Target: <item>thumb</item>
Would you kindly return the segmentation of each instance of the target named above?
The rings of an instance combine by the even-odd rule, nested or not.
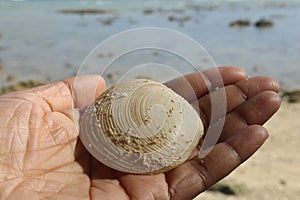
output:
[[[63,82],[68,86],[71,93],[73,99],[74,107],[77,108],[81,109],[90,104],[104,91],[106,87],[104,79],[101,76],[97,75],[87,75],[83,76],[79,76],[66,79]]]

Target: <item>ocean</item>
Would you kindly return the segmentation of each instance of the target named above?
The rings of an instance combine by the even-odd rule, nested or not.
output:
[[[120,49],[131,46],[135,48],[134,44],[141,39],[150,41],[152,37],[159,38],[162,43],[169,38],[160,38],[160,35],[139,35],[139,38],[125,39],[116,45],[112,42],[104,49],[93,51],[95,55],[91,58],[91,51],[98,45],[115,35],[129,30],[147,27],[156,27],[165,30],[173,30],[184,38],[190,38],[202,46],[202,52],[199,54],[185,46],[182,38],[174,39],[168,43],[171,48],[184,49],[195,58],[199,55],[199,61],[193,64],[198,65],[197,69],[206,69],[214,66],[229,65],[239,66],[246,70],[250,76],[265,75],[277,78],[284,89],[300,89],[300,44],[300,0],[278,1],[260,1],[256,0],[248,1],[168,0],[160,1],[146,0],[142,1],[118,0],[111,1],[65,0],[16,0],[12,1],[2,0],[0,4],[0,86],[11,84],[18,81],[31,79],[49,82],[80,74],[93,73],[103,74],[104,78],[111,83],[123,76],[132,73],[132,76],[141,77],[147,77],[163,81],[174,76],[195,71],[191,63],[165,50],[152,48],[135,50],[121,56],[117,54]],[[230,27],[230,23],[237,20],[246,20],[251,24],[241,27]],[[256,27],[255,23],[262,19],[272,22],[272,26],[260,28]],[[85,10],[90,12],[78,12]]]

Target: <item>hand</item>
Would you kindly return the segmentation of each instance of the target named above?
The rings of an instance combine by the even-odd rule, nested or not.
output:
[[[16,92],[0,96],[0,199],[107,199],[191,199],[227,175],[253,154],[264,142],[268,138],[268,133],[262,126],[277,110],[280,105],[280,99],[278,95],[279,87],[278,83],[270,77],[258,77],[247,79],[246,74],[240,69],[233,67],[223,67],[218,69],[224,82],[227,99],[227,112],[225,118],[225,124],[218,142],[207,156],[202,159],[197,156],[193,156],[183,164],[169,172],[152,175],[132,175],[118,172],[103,165],[92,157],[83,147],[78,136],[78,121],[75,116],[76,110],[90,104],[96,98],[86,93],[96,87],[95,95],[99,95],[105,90],[104,80],[96,75],[77,77],[76,86],[73,78],[24,91]],[[198,74],[192,74],[185,76],[195,91],[197,99],[193,97],[182,88],[182,78],[177,78],[165,84],[189,100],[194,106],[199,104],[203,121],[206,129],[212,119],[209,107],[210,98],[207,87],[215,88],[215,77],[216,69],[211,69],[204,72],[202,76]],[[216,90],[211,93],[217,96],[220,90]]]

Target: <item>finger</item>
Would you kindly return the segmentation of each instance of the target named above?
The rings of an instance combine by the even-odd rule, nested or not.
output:
[[[165,180],[164,174],[146,175],[141,175],[125,174],[121,172],[116,171],[104,165],[95,159],[92,158],[92,163],[90,169],[91,169],[90,174],[92,181],[92,185],[94,194],[100,195],[105,199],[104,197],[109,197],[109,192],[117,193],[121,196],[127,195],[129,197],[126,199],[168,199],[168,186]],[[118,186],[111,187],[114,179],[119,181]]]
[[[114,179],[93,179],[92,181],[91,179],[90,198],[90,199],[94,199],[113,200],[120,199],[124,200],[128,200],[130,199],[120,184],[118,180]]]
[[[91,190],[90,188],[91,199],[113,199],[111,200],[118,199],[129,199],[129,197],[123,187],[120,183],[117,176],[118,172],[108,167],[97,160],[95,158],[88,156],[90,160],[88,163],[90,163],[89,170],[89,174],[91,181]]]
[[[230,112],[242,104],[246,102],[247,99],[261,92],[266,91],[270,91],[279,92],[279,86],[278,82],[274,79],[270,77],[255,77],[253,78],[245,79],[238,82],[232,85],[229,85],[224,88],[224,90],[221,89],[211,92],[210,95],[206,95],[200,98],[196,102],[192,103],[193,107],[200,112],[201,117],[204,122],[205,128],[210,123],[215,121],[224,116],[225,114]],[[211,118],[212,106],[214,106],[214,114],[213,119]],[[226,93],[226,98],[224,94],[224,93]]]
[[[262,126],[254,125],[256,126],[251,126],[244,129],[225,142],[217,144],[205,158],[201,159],[197,157],[185,163],[167,174],[167,183],[168,181],[171,199],[191,199],[208,188],[209,187],[226,176],[247,159],[264,143],[268,136],[267,131]]]
[[[167,82],[165,84],[177,93],[186,99],[190,102],[194,101],[198,98],[205,95],[209,91],[221,85],[227,85],[232,84],[241,80],[246,79],[247,75],[242,69],[235,67],[222,67],[218,68],[209,69],[201,73],[199,72],[186,75],[182,77],[177,78]]]
[[[258,94],[251,98],[245,103],[240,106],[226,116],[225,122],[219,141],[224,141],[241,130],[249,125],[257,124],[262,125],[278,110],[280,106],[281,100],[278,94],[274,92],[270,91],[266,91]]]
[[[122,176],[118,179],[123,187],[128,195],[129,195],[130,199],[169,199],[168,188],[168,184],[166,183],[165,176],[163,173],[159,173],[161,174],[147,175],[128,175]]]
[[[79,76],[71,78],[64,80],[64,82],[68,87],[72,95],[74,106],[76,108],[82,108],[92,103],[105,89],[105,82],[103,78],[97,75],[88,75],[86,76]]]
[[[230,85],[223,88],[215,91],[211,93],[202,97],[197,101],[193,103],[192,104],[192,105],[196,111],[200,114],[200,118],[201,118],[205,129],[206,128],[210,125],[209,124],[214,122],[220,118],[225,116],[227,112],[229,112],[237,106],[245,102],[247,98],[241,90],[233,85]]]
[[[280,89],[280,86],[277,80],[271,77],[265,76],[259,76],[257,77],[251,78],[242,80],[234,84],[238,87],[238,88],[242,90],[244,94],[248,97],[254,96],[256,94],[262,91],[267,91],[267,90],[276,92],[278,93]]]

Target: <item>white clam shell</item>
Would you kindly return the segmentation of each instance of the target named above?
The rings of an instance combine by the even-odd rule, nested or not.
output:
[[[197,113],[188,102],[163,84],[144,79],[132,79],[116,84],[107,90],[82,112],[80,119],[80,137],[83,143],[90,153],[98,160],[104,164],[112,168],[123,172],[132,173],[139,173],[146,174],[166,171],[175,167],[184,162],[189,156],[198,143],[203,133],[203,125],[200,118]]]

